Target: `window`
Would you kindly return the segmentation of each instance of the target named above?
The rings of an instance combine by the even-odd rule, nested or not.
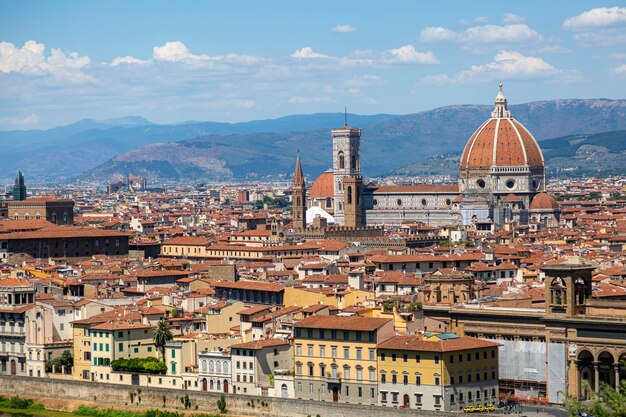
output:
[[[403,383],[404,385],[408,385],[408,379],[409,381],[408,373],[404,372],[406,373],[403,373]]]
[[[393,372],[392,373],[392,384],[397,384],[397,373]]]
[[[398,356],[394,353],[393,355],[392,353],[392,361],[395,362],[397,357]]]
[[[420,355],[415,355],[415,359],[416,363],[420,363],[421,361]]]
[[[121,353],[123,350],[123,343],[119,343],[118,345],[118,349]]]
[[[331,357],[333,358],[337,358],[337,346],[331,346]]]
[[[370,394],[371,398],[375,398],[375,388],[370,388]]]
[[[309,363],[308,366],[308,372],[309,376],[314,376],[314,368],[313,364]]]
[[[296,355],[301,356],[302,354],[302,346],[301,344],[297,344],[296,347]],[[239,365],[237,365],[237,368],[239,368]],[[239,364],[239,362],[236,363]]]
[[[361,360],[362,358],[362,349],[360,348],[356,348],[356,358],[357,360]]]
[[[450,397],[450,403],[454,403],[455,401],[455,399],[454,394],[451,394]]]
[[[307,345],[307,352],[308,356],[313,356],[313,345]]]
[[[348,347],[344,347],[343,352],[344,350],[344,359],[349,359],[349,349]]]
[[[491,358],[495,358],[495,350],[492,350],[491,353]]]
[[[463,356],[464,355],[460,354],[458,356],[458,362],[461,363],[463,362]]]
[[[472,382],[472,374],[468,372],[467,377],[467,382],[470,383]]]
[[[449,359],[449,363],[454,363],[454,356],[452,355],[450,355]]]
[[[416,373],[415,376],[415,383],[417,386],[421,385],[421,375],[420,373]]]
[[[171,370],[172,374],[175,374],[176,372],[176,364],[177,363],[173,362],[171,364]]]
[[[471,353],[468,353],[467,356],[467,361],[471,361]]]
[[[434,359],[434,363],[437,364],[439,364],[439,356],[437,355],[435,355]]]
[[[434,402],[436,407],[441,405],[441,396],[439,395],[435,395],[434,398]]]
[[[349,396],[349,386],[345,386],[345,395],[348,396]]]
[[[461,374],[459,374],[458,379],[458,383],[461,384],[463,383],[463,375]]]
[[[362,335],[360,331],[357,331],[356,334],[356,339],[357,341],[361,341],[362,339]]]
[[[358,387],[358,396],[359,398],[362,397],[362,387]]]
[[[476,352],[475,355],[475,360],[479,360],[480,358],[480,356],[479,352]]]
[[[134,348],[134,353],[138,353],[139,352],[139,348],[137,347]],[[174,357],[173,355],[172,357]]]
[[[371,367],[369,369],[369,380],[370,382],[374,382],[375,380],[375,368]]]
[[[386,374],[385,372],[381,372],[380,379],[382,384],[386,384]]]
[[[421,406],[422,404],[422,399],[423,395],[419,393],[416,393],[415,396],[415,405],[417,406]]]
[[[388,393],[384,392],[379,393],[381,394],[381,402],[386,402],[387,400],[387,394]]]
[[[362,381],[363,376],[362,373],[362,367],[358,366],[356,368],[356,378],[358,381]]]
[[[452,374],[450,377],[450,384],[453,385],[454,385],[454,377]]]
[[[390,393],[392,394],[392,403],[397,403],[398,401],[398,394],[399,393],[395,392]]]
[[[176,358],[176,351],[174,350],[170,351],[172,352],[172,356],[170,357],[175,358]]]
[[[439,374],[435,374],[434,377],[434,385],[440,385],[440,376]]]
[[[405,354],[403,356],[403,362],[406,362],[404,363],[408,362],[408,356],[409,355]]]
[[[349,340],[349,331],[345,331],[344,329],[343,334],[343,340]]]
[[[369,360],[373,361],[374,359],[375,361],[375,350],[373,349],[369,349]]]
[[[463,393],[461,393],[463,392],[459,393],[459,402],[463,402]]]
[[[381,363],[383,361],[385,361],[386,354],[385,353],[381,353],[380,356]]]
[[[346,366],[344,366],[344,375],[343,375],[345,380],[350,380],[350,367]]]
[[[319,349],[320,349],[320,357],[325,357],[325,346],[323,345],[321,345]]]

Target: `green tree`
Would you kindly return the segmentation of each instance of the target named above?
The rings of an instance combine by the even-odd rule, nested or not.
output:
[[[224,396],[223,393],[217,401],[217,406],[219,410],[222,414],[226,413],[227,409],[226,401]]]
[[[622,417],[626,416],[626,380],[622,380],[617,390],[612,386],[603,383],[599,392],[594,392],[590,389],[588,384],[583,383],[583,388],[591,393],[591,400],[582,404],[579,400],[572,397],[568,397],[565,403],[566,408],[571,416],[579,417],[579,412],[585,412],[589,415],[596,417]]]
[[[161,351],[162,358],[165,360],[165,346],[167,342],[173,339],[173,336],[168,324],[164,320],[160,320],[157,325],[152,334],[153,339],[156,347]]]

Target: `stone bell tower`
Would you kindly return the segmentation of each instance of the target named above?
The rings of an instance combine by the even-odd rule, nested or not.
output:
[[[592,272],[595,268],[593,266],[580,263],[573,263],[569,264],[562,264],[543,266],[542,270],[545,274],[545,289],[546,311],[547,315],[563,317],[572,317],[585,314],[587,298],[591,297],[592,291]]]
[[[300,155],[298,150],[292,186],[292,218],[293,230],[303,230],[306,226],[306,186],[300,160]]]

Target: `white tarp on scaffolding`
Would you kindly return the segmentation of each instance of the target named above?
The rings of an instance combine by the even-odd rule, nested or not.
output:
[[[564,401],[564,395],[567,391],[566,382],[567,362],[566,351],[566,345],[561,343],[550,343],[548,346],[548,380],[547,391],[548,399],[551,403],[562,404]]]
[[[518,381],[546,382],[546,344],[541,342],[495,340],[504,345],[499,348],[499,370],[500,378]]]
[[[525,390],[523,382],[528,381],[546,383],[548,400],[552,403],[562,404],[564,400],[563,392],[567,392],[566,381],[566,373],[567,369],[565,344],[537,342],[521,341],[494,340],[503,345],[499,349],[499,372],[500,378],[520,382],[520,388],[516,388],[516,395],[539,396],[537,389],[529,386]],[[546,361],[548,361],[548,372],[546,368]],[[548,351],[546,356],[546,347]]]

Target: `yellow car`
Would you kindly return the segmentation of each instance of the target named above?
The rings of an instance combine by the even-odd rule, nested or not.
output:
[[[464,412],[467,413],[472,413],[476,411],[476,408],[473,406],[468,406],[464,408]]]
[[[488,412],[489,410],[490,412],[495,411],[495,405],[493,404],[491,404],[486,407]]]
[[[479,412],[483,412],[487,411],[487,408],[483,405],[479,405],[476,407],[476,411]]]

